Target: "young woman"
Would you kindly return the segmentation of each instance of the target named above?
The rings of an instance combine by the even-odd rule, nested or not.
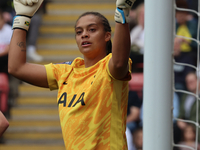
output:
[[[113,46],[111,44],[111,28],[106,18],[97,12],[87,12],[80,16],[75,25],[76,40],[78,47],[84,58],[77,58],[72,62],[68,62],[61,64],[50,64],[43,66],[44,65],[31,64],[26,62],[26,30],[29,30],[21,24],[21,20],[28,19],[23,16],[18,15],[21,14],[17,11],[17,17],[14,21],[13,27],[14,31],[10,46],[9,57],[9,73],[22,80],[37,86],[53,89],[58,89],[58,95],[57,99],[59,111],[61,126],[66,149],[70,150],[87,149],[103,149],[118,150],[127,149],[125,132],[126,126],[126,120],[128,93],[128,82],[131,77],[131,67],[130,69],[131,61],[129,60],[130,46],[130,36],[129,31],[128,18],[123,18],[130,9],[134,1],[122,0],[124,1],[117,1],[117,7],[115,17],[116,22]],[[16,2],[15,9],[26,6]],[[124,12],[125,15],[119,15]],[[29,10],[33,7],[29,6]],[[112,48],[112,53],[109,54]],[[30,16],[33,15],[31,11]]]

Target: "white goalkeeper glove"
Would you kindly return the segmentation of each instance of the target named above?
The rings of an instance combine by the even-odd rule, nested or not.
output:
[[[136,0],[117,0],[116,3],[116,8],[117,6],[115,13],[115,21],[119,23],[126,24],[124,23],[129,23],[129,13],[131,8]]]
[[[43,1],[44,0],[13,0],[14,2],[14,7],[16,12],[16,16],[14,17],[12,29],[23,29],[27,31],[28,31],[30,25],[31,19],[32,17],[39,8]]]

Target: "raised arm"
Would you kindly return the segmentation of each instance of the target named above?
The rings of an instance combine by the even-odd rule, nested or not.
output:
[[[31,84],[42,87],[48,87],[48,85],[45,67],[42,65],[27,63],[26,60],[26,31],[24,30],[19,29],[15,29],[11,40],[9,53],[8,62],[8,72],[12,75],[19,79]]]
[[[129,23],[128,16],[129,12],[135,0],[117,0],[116,4],[117,8],[115,14],[115,21],[116,21],[114,37],[113,41],[112,56],[112,57],[109,63],[109,69],[112,75],[117,79],[122,79],[127,75],[129,68],[128,62],[130,53],[130,35],[129,26],[128,21]]]
[[[29,26],[31,19],[31,18],[37,10],[41,4],[43,0],[39,0],[37,3],[37,0],[30,0],[34,2],[32,3],[26,3],[27,1],[28,0],[14,0],[14,4],[16,13],[17,14],[14,20],[13,25],[13,30],[14,28],[13,34],[10,45],[8,63],[8,72],[12,75],[19,79],[34,85],[42,87],[48,87],[48,85],[45,66],[41,65],[28,63],[26,61],[26,36]],[[22,5],[21,1],[24,3]]]

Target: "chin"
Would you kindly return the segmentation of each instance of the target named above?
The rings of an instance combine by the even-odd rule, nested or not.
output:
[[[81,49],[80,52],[84,55],[90,54],[92,51],[91,49]]]

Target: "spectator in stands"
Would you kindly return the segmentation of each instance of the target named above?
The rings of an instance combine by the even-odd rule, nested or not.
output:
[[[196,94],[197,86],[197,76],[195,72],[192,72],[188,73],[185,80],[186,80],[187,90],[192,94],[184,94],[181,96],[180,103],[180,109],[178,118],[192,121],[196,122],[196,112],[197,114],[196,108],[197,100],[195,96],[193,94],[197,95]],[[178,143],[180,140],[180,136],[178,137],[177,138],[177,133],[179,133],[178,135],[180,135],[181,131],[182,133],[184,129],[187,125],[187,123],[182,121],[180,121],[178,120],[175,125],[175,133],[176,139],[175,143]],[[200,116],[199,119],[198,121],[200,121]],[[199,136],[200,138],[200,133]]]
[[[134,65],[138,63],[143,63],[144,46],[144,3],[141,3],[136,9],[136,15],[137,21],[137,25],[132,29],[130,33],[131,41],[131,49],[130,58],[132,59],[133,63],[132,62],[133,66],[132,69],[134,69]]]
[[[137,26],[136,26],[132,29],[130,34],[131,38],[131,44],[133,51],[136,51],[136,47],[138,52],[138,53],[143,54],[144,50],[144,3],[140,4],[137,8],[136,15],[137,13]]]
[[[194,71],[196,70],[191,67],[186,66],[182,65],[175,64],[174,67],[175,84],[175,88],[181,90],[186,90],[186,87],[185,78],[188,72]],[[182,63],[184,63],[195,66],[196,65],[195,60],[193,56],[193,54],[189,53],[187,53],[187,55],[183,52],[181,52],[180,46],[180,42],[179,44],[178,39],[175,39],[174,42],[174,54],[173,52],[175,62]],[[180,98],[180,93],[178,93],[179,95]]]
[[[136,149],[133,143],[133,137],[131,132],[129,128],[127,126],[126,128],[126,132],[127,144],[128,150],[136,150]]]
[[[4,19],[3,17],[3,13],[0,9],[0,72],[8,73],[8,56],[9,46],[12,35],[12,30],[10,25],[6,24]]]
[[[10,25],[12,25],[13,18],[15,14],[15,12],[13,6],[13,0],[1,0],[0,3],[0,8],[3,12],[3,16],[5,20],[5,22],[9,24]]]
[[[180,117],[179,116],[180,106],[180,100],[178,95],[175,91],[174,93],[173,98],[173,129],[174,127],[173,132],[173,137],[174,143],[178,143],[180,141],[180,137],[181,131],[177,126],[177,122],[176,118]],[[176,147],[173,149],[176,150]]]
[[[136,150],[135,145],[134,147],[132,135],[135,130],[140,126],[140,108],[142,104],[142,100],[138,98],[137,92],[133,91],[129,91],[128,103],[127,114],[127,122],[126,126],[127,126],[126,132],[127,138],[128,150]]]
[[[130,130],[132,134],[134,130],[139,126],[140,118],[140,108],[142,104],[142,100],[140,100],[136,92],[134,91],[129,91],[128,103],[127,114],[127,126]]]
[[[196,20],[192,19],[188,11],[184,11],[176,10],[176,34],[180,36],[184,36],[184,37],[197,39],[197,24]],[[192,52],[196,54],[197,50],[197,44],[196,42],[189,39],[186,39],[178,37],[177,36],[176,40],[180,45],[180,49],[182,53],[188,54],[188,52]],[[176,4],[178,8],[190,9],[186,1],[184,0],[176,0]]]
[[[196,66],[196,62],[197,48],[197,44],[196,42],[189,39],[182,38],[180,37],[176,37],[174,40],[174,58],[176,62],[181,63],[186,63],[190,65]],[[176,10],[176,33],[178,36],[182,36],[188,38],[192,38],[197,39],[197,23],[194,19],[190,19],[190,14],[186,11],[184,11]],[[174,65],[175,79],[175,88],[178,89],[182,90],[186,90],[185,79],[187,73],[193,71],[194,71],[194,69],[190,67],[178,65]],[[187,2],[184,0],[176,0],[176,4],[178,8],[182,8],[187,9],[189,8]]]
[[[192,124],[188,124],[188,122],[183,130],[183,134],[182,139],[180,143],[177,143],[183,146],[188,146],[194,149],[199,150],[200,150],[200,146],[198,143],[197,148],[196,147],[196,140],[195,142],[196,136],[196,130],[194,125]],[[179,147],[179,150],[188,150],[188,148],[184,147]]]
[[[193,121],[196,121],[196,101],[197,101],[196,97],[190,94],[184,94],[181,98],[180,103],[180,107],[179,118],[181,119],[185,119]],[[185,80],[186,80],[187,90],[193,94],[196,94],[197,86],[197,76],[195,72],[192,72],[188,73]],[[180,129],[184,129],[187,124],[185,122],[177,121],[177,123]]]
[[[142,150],[143,146],[143,129],[140,127],[136,129],[133,133],[133,143],[136,149],[137,150]]]
[[[18,93],[18,86],[19,80],[8,74],[8,56],[9,46],[13,31],[10,25],[6,23],[6,22],[3,17],[3,11],[0,10],[0,73],[5,73],[8,77],[9,80],[7,84],[9,85],[9,92],[5,94],[9,97],[7,100],[7,106],[8,110],[6,110],[6,116],[9,116],[9,109],[13,103],[15,98],[17,97]],[[4,111],[3,113],[5,113]]]
[[[33,17],[32,16],[30,28],[27,37],[27,55],[28,59],[32,61],[39,62],[43,60],[43,57],[38,54],[37,51],[36,43],[38,38],[39,33],[39,29],[41,25],[42,18],[42,14],[46,12],[46,7],[45,7],[47,2],[48,1],[44,0],[43,4]],[[12,6],[13,1],[11,0],[1,0],[0,3],[0,9],[2,9],[5,22],[11,25],[12,25],[13,17],[14,15],[15,17],[15,12]]]
[[[142,3],[144,3],[144,0],[136,0],[134,4],[131,9],[129,14],[130,20],[129,27],[130,25],[130,32],[137,24],[137,14],[136,16],[137,7]]]

